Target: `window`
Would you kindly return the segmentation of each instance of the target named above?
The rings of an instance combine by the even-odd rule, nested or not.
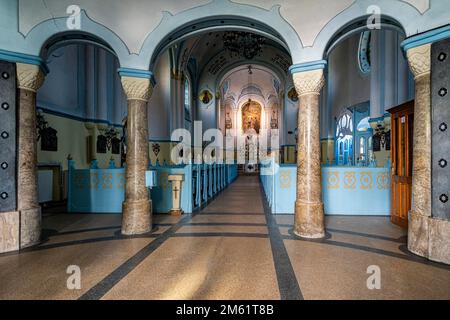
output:
[[[189,122],[191,122],[191,93],[190,82],[188,78],[187,77],[185,81],[184,94],[184,100],[185,116],[185,120]]]
[[[337,121],[336,135],[337,155],[337,161],[339,165],[351,164],[353,156],[353,121],[352,116],[349,112],[345,112]]]

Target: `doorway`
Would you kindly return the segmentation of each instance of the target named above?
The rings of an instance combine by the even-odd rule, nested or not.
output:
[[[391,181],[392,186],[391,197],[391,222],[404,228],[407,228],[408,222],[408,213],[411,208],[412,180],[413,156],[413,135],[414,113],[414,102],[411,101],[388,110],[392,115],[391,119],[392,141],[391,155],[392,163]]]

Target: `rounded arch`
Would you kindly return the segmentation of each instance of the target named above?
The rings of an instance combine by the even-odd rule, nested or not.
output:
[[[374,5],[373,1],[367,0],[356,2],[350,7],[333,18],[326,25],[319,33],[315,39],[312,47],[304,48],[302,58],[302,62],[321,60],[325,58],[330,46],[339,42],[357,32],[367,29],[366,24],[367,19],[372,13],[368,10]],[[386,0],[378,0],[375,6],[380,9],[381,26],[401,31],[407,36],[415,34],[419,28],[422,15],[415,7],[405,2]]]
[[[369,16],[366,16],[358,19],[352,22],[345,26],[333,35],[326,45],[323,51],[323,59],[327,59],[329,54],[334,48],[345,40],[356,34],[366,31],[372,30],[368,28],[366,23]],[[399,22],[388,17],[383,17],[383,15],[380,19],[380,25],[381,29],[386,30],[393,30],[403,34],[406,34]]]
[[[159,54],[166,48],[175,42],[195,34],[212,31],[233,30],[245,31],[260,34],[273,40],[284,46],[291,55],[294,61],[299,59],[303,47],[299,36],[290,24],[280,16],[279,6],[274,6],[270,11],[251,5],[238,4],[230,1],[214,1],[206,5],[189,9],[173,16],[168,13],[165,14],[160,24],[153,32],[149,34],[143,45],[140,56],[148,59],[146,64],[151,69]],[[266,23],[270,20],[270,25]]]
[[[126,45],[114,32],[102,25],[90,19],[84,10],[81,10],[81,16],[82,30],[68,30],[66,24],[68,18],[57,18],[44,21],[34,27],[30,31],[25,37],[26,40],[32,47],[31,51],[33,55],[39,56],[44,59],[53,46],[62,46],[69,43],[82,42],[86,42],[98,45],[113,53],[118,58],[120,65],[126,64],[126,60],[129,59],[130,53]]]
[[[218,74],[216,78],[215,87],[219,88],[220,86],[227,77],[237,69],[245,66],[252,65],[252,68],[261,69],[271,74],[281,83],[281,87],[285,87],[286,79],[289,78],[287,71],[284,75],[282,70],[277,67],[273,64],[268,64],[270,63],[260,60],[242,60],[244,61],[239,61],[228,65],[223,68]]]

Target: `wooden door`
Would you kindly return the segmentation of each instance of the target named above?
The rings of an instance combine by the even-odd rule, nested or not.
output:
[[[391,222],[407,229],[408,219],[408,213],[411,208],[412,178],[412,167],[413,163],[412,150],[413,142],[414,106],[414,102],[409,102],[389,110],[391,114],[391,153],[392,165],[391,188]]]

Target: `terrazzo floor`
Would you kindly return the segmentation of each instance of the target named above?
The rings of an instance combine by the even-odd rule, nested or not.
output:
[[[406,252],[406,235],[404,230],[390,223],[387,217],[353,217],[334,216],[326,218],[327,239],[311,241],[301,240],[291,234],[293,215],[267,216],[258,177],[242,176],[199,213],[178,217],[155,215],[155,229],[153,233],[137,237],[122,237],[120,233],[121,215],[109,215],[49,214],[43,218],[44,240],[40,246],[21,252],[0,255],[0,299],[244,299],[450,299],[450,266],[434,263]],[[381,273],[381,289],[367,289],[368,266],[378,266]],[[69,266],[79,266],[81,273],[81,289],[69,290],[67,286]]]

